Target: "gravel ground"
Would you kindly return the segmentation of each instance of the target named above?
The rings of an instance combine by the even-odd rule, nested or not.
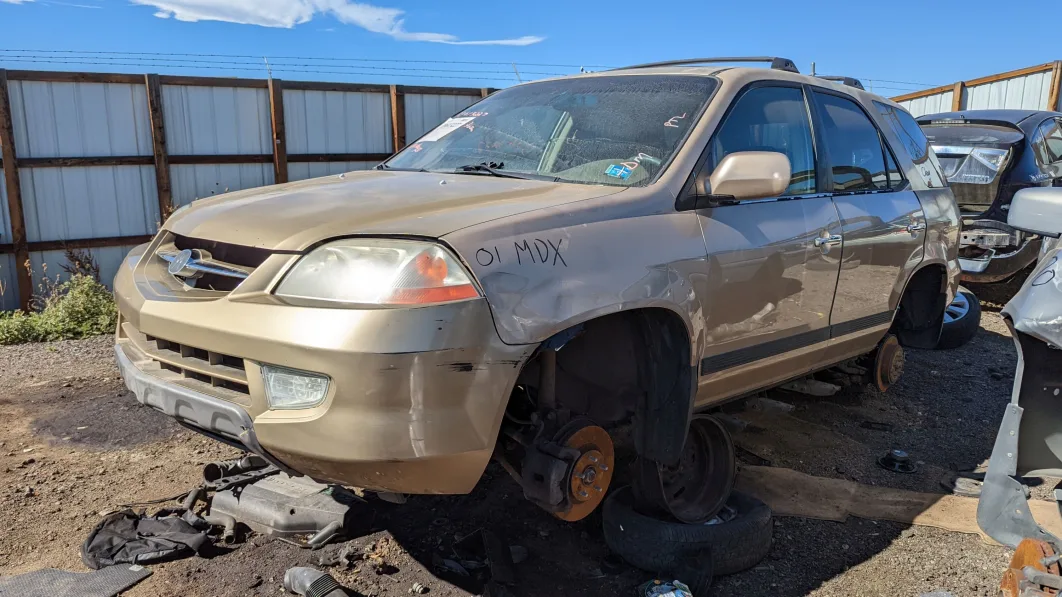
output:
[[[0,506],[0,576],[49,567],[83,571],[77,548],[103,512],[127,503],[179,494],[197,485],[202,463],[232,456],[235,451],[187,431],[152,410],[141,408],[122,385],[113,366],[112,339],[106,338],[0,348]],[[516,596],[625,596],[648,577],[607,557],[597,515],[574,525],[555,520],[522,499],[520,491],[502,471],[491,467],[472,495],[448,497],[414,497],[402,507],[370,500],[353,541],[312,553],[263,537],[253,537],[231,549],[218,549],[207,556],[153,566],[154,575],[130,591],[128,595],[276,595],[284,570],[293,565],[319,565],[351,546],[367,558],[353,566],[330,569],[340,581],[366,595],[408,595],[414,581],[430,587],[430,595],[469,595],[474,583],[432,575],[432,556],[447,556],[455,537],[485,527],[526,548],[531,556],[517,567]],[[794,405],[793,412],[745,410],[733,414],[750,425],[735,438],[750,463],[768,462],[816,475],[921,491],[942,492],[940,481],[956,469],[972,468],[987,460],[1009,391],[1016,359],[1010,337],[998,314],[986,310],[979,334],[969,345],[949,352],[909,351],[904,378],[885,395],[870,389],[849,389],[827,400],[773,391],[769,397]],[[769,558],[751,571],[715,580],[714,595],[915,596],[935,590],[948,590],[958,597],[996,594],[999,578],[1010,554],[1002,548],[983,544],[978,537],[894,523],[851,519],[846,524],[786,517],[775,521],[775,543]],[[892,447],[905,449],[922,464],[919,473],[900,476],[877,467],[876,458]],[[890,432],[860,427],[864,420],[893,426]],[[1053,485],[1050,481],[1033,491],[1042,498]]]

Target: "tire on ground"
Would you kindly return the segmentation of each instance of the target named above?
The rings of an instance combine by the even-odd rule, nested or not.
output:
[[[714,575],[726,575],[736,573],[755,566],[768,554],[771,546],[773,527],[771,510],[766,504],[748,495],[735,491],[727,502],[728,506],[736,511],[736,517],[730,521],[716,524],[692,525],[649,517],[635,511],[632,491],[628,486],[614,490],[606,499],[602,513],[604,536],[609,548],[633,566],[654,573],[668,572],[691,553],[710,550]]]
[[[966,344],[975,336],[980,325],[981,309],[979,298],[965,288],[960,287],[959,292],[964,295],[967,300],[969,307],[965,316],[951,322],[945,321],[936,348],[941,349],[951,349],[960,347]]]

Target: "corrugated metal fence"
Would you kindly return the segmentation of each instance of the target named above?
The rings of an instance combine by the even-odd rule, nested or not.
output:
[[[442,121],[490,93],[490,89],[430,87],[172,76],[0,70],[0,145],[3,169],[0,196],[0,310],[24,306],[45,275],[53,278],[65,262],[64,247],[88,249],[97,258],[104,280],[112,278],[125,253],[157,231],[158,223],[175,209],[198,198],[229,191],[371,167]]]
[[[970,109],[1009,109],[1062,110],[1060,102],[1060,86],[1062,82],[1062,60],[1040,65],[912,93],[893,98],[916,117],[928,114]]]

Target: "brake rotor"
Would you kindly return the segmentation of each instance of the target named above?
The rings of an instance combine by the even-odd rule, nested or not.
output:
[[[903,372],[905,358],[903,349],[895,335],[889,335],[882,341],[877,350],[874,361],[873,376],[874,383],[881,392],[885,392],[895,383],[899,380]]]
[[[1029,582],[1023,571],[1026,566],[1030,566],[1038,571],[1057,576],[1060,572],[1060,566],[1056,561],[1048,566],[1044,565],[1043,560],[1055,555],[1054,550],[1046,541],[1027,538],[1022,540],[1016,549],[1008,569],[1004,573],[1000,586],[1000,596],[1005,597],[1018,597],[1022,595],[1038,595],[1049,596],[1059,594],[1053,589],[1042,587],[1036,589],[1028,587]]]
[[[567,510],[553,513],[557,518],[571,522],[583,519],[595,510],[603,501],[614,473],[615,454],[611,437],[605,429],[587,422],[570,430],[564,429],[557,441],[561,446],[579,451],[580,455],[570,470],[564,487],[570,506]]]

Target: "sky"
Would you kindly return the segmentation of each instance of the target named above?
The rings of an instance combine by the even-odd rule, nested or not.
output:
[[[890,3],[824,0],[621,2],[597,0],[538,0],[534,2],[458,2],[447,0],[377,0],[373,5],[347,0],[0,0],[0,68],[265,77],[268,63],[274,78],[502,88],[522,80],[661,60],[710,56],[773,55],[792,59],[804,73],[815,63],[818,74],[855,76],[879,94],[891,96],[1062,58],[1058,35],[1008,35],[990,15],[999,13],[1000,3],[981,0],[894,1]],[[1020,0],[1006,5],[1027,4],[1023,9],[1051,10],[1048,0]]]

